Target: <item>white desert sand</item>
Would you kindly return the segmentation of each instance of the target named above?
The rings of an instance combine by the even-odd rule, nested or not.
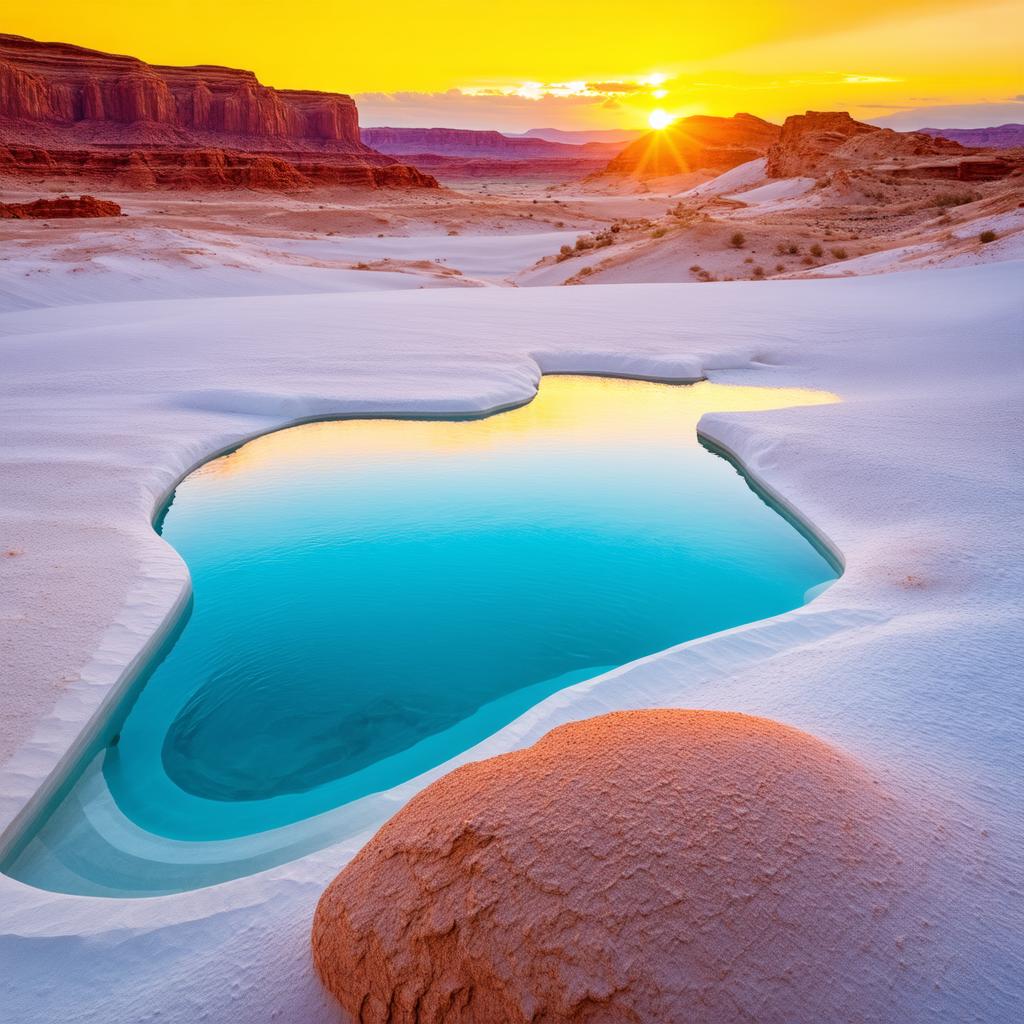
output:
[[[142,239],[142,255],[101,295],[26,285],[23,263],[0,263],[7,312],[0,315],[2,594],[4,679],[0,821],[17,817],[189,590],[185,565],[150,528],[154,507],[185,471],[215,451],[298,419],[344,413],[481,411],[530,398],[542,372],[586,371],[820,388],[840,394],[841,404],[774,412],[706,416],[701,430],[736,453],[749,469],[826,534],[845,556],[845,576],[813,603],[790,614],[683,645],[553,696],[441,770],[363,802],[334,846],[263,873],[203,890],[142,901],[76,897],[44,892],[0,876],[0,996],[12,1021],[332,1021],[339,1013],[314,976],[308,953],[308,925],[321,890],[380,824],[443,769],[531,744],[558,724],[613,710],[665,706],[744,711],[799,727],[853,756],[914,812],[901,853],[922,879],[912,910],[926,940],[893,943],[890,975],[852,973],[849,1020],[857,1018],[856,984],[884,986],[887,1021],[1010,1021],[1021,994],[1024,916],[1015,898],[1024,830],[1024,805],[1017,775],[1024,699],[1017,681],[1024,647],[1019,614],[1024,545],[1019,525],[1019,442],[1024,396],[1022,261],[829,280],[612,285],[582,288],[445,288],[351,292],[375,274],[354,269],[322,288],[309,268],[285,274],[296,228],[269,215],[259,243],[229,226],[195,275],[212,284],[189,287],[186,273],[148,276],[158,300],[136,301],[134,277],[167,238]],[[490,241],[466,248],[481,281],[533,255],[522,237],[609,222],[571,206],[548,216],[542,232],[495,218],[476,233],[510,236],[507,253]],[[227,244],[238,244],[258,286],[242,293],[221,274]],[[39,228],[26,245],[54,275],[52,243]],[[454,245],[461,240],[421,220],[402,229]],[[1015,253],[984,248],[963,240],[980,261]],[[308,227],[319,211],[288,210]],[[321,260],[321,235],[313,246],[300,260]],[[365,210],[359,236],[377,239]],[[1007,243],[1021,234],[1008,220]]]

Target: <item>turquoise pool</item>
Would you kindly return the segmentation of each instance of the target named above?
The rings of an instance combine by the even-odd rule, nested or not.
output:
[[[174,644],[151,670],[104,752],[83,778],[136,829],[176,845],[221,843],[288,826],[412,779],[484,739],[555,691],[684,641],[795,608],[837,572],[818,547],[753,492],[732,465],[699,445],[695,424],[704,411],[761,409],[828,400],[820,393],[701,384],[680,386],[592,377],[547,377],[532,404],[479,420],[344,420],[303,425],[260,438],[201,467],[181,482],[157,527],[189,565],[194,603]],[[109,875],[81,835],[101,829],[79,782],[6,870],[35,884],[74,891],[119,891],[117,862]]]

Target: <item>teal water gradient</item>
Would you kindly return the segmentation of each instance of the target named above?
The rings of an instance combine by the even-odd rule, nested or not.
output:
[[[532,404],[476,421],[339,421],[310,424],[258,439],[196,471],[181,483],[159,529],[190,567],[194,606],[176,642],[151,673],[102,762],[103,777],[120,810],[142,829],[173,840],[201,841],[244,836],[294,822],[415,777],[487,737],[554,691],[681,642],[794,608],[836,572],[812,543],[751,491],[732,465],[699,446],[695,427],[703,411],[763,408],[820,401],[813,393],[705,385],[681,386],[597,378],[546,378]]]

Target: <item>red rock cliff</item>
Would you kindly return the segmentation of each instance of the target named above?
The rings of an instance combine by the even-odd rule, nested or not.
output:
[[[88,121],[128,126],[142,124],[180,130],[175,141],[209,143],[216,136],[228,136],[233,144],[243,138],[268,142],[321,142],[361,151],[356,105],[347,95],[291,90],[277,90],[260,84],[252,72],[213,66],[181,67],[152,66],[132,57],[107,54],[67,44],[40,43],[17,36],[0,35],[0,117],[46,123],[48,127],[69,129]]]

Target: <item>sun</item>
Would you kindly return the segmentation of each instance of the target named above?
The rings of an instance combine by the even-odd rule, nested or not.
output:
[[[672,115],[660,109],[656,109],[649,114],[648,121],[651,128],[655,130],[661,130],[667,127],[676,120]]]

